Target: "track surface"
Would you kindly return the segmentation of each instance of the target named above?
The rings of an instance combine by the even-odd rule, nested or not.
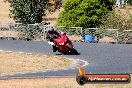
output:
[[[81,55],[62,55],[65,57],[77,59],[80,59],[88,62],[89,64],[83,68],[85,69],[87,73],[132,73],[132,46],[131,44],[125,45],[127,44],[97,44],[87,43],[75,42],[74,45],[77,50],[80,54]],[[15,41],[7,40],[0,40],[0,49],[5,50],[17,51],[20,52],[20,51],[24,52],[41,54],[56,55],[56,54],[52,52],[51,47],[47,42],[43,41],[38,42],[32,41],[27,41],[13,40]],[[9,75],[0,75],[0,79],[9,78],[26,78],[50,76],[64,76],[69,75],[67,76],[75,75],[76,73],[76,69],[74,68],[68,68],[70,69],[66,69],[54,71],[48,70],[50,71],[39,71],[33,72],[21,73]]]

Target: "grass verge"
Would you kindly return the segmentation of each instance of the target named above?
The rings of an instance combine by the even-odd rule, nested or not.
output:
[[[1,51],[0,54],[0,74],[5,73],[14,73],[16,72],[31,71],[43,70],[48,69],[60,69],[65,67],[69,67],[72,63],[72,61],[64,58],[62,57],[54,56],[38,55],[29,54],[23,53],[11,52],[7,52]]]

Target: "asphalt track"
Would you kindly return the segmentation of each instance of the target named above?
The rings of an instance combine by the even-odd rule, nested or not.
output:
[[[81,55],[61,55],[68,58],[72,58],[82,64],[83,64],[87,65],[83,67],[86,71],[88,73],[97,73],[101,74],[110,73],[132,73],[132,45],[130,44],[108,44],[94,43],[90,43],[74,42],[74,45],[77,50],[80,54]],[[58,53],[53,53],[51,49],[51,46],[45,41],[31,41],[13,40],[0,40],[0,50],[20,52],[24,52],[38,54],[56,55],[56,54],[60,55]],[[37,77],[56,76],[71,76],[76,74],[76,69],[73,65],[71,68],[67,68],[59,70],[47,70],[39,71],[27,72],[12,74],[0,74],[0,79],[15,78],[32,78]],[[88,64],[86,63],[87,61],[88,63]],[[82,61],[79,61],[80,60]]]

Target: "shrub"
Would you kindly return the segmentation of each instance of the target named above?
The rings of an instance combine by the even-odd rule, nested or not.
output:
[[[38,23],[42,22],[42,17],[44,14],[44,9],[48,0],[7,0],[10,4],[11,9],[10,10],[10,17],[14,19],[16,22],[27,24],[31,24]]]
[[[132,15],[128,13],[129,14],[122,14],[120,11],[119,13],[112,11],[114,12],[109,12],[111,13],[107,14],[106,18],[102,19],[102,23],[103,23],[101,26],[101,28],[106,29],[106,28],[109,29],[107,28],[112,29],[116,29],[127,30],[125,29],[129,30],[127,29],[132,29],[132,24],[131,26],[132,19]]]
[[[56,25],[59,26],[71,26],[82,27],[86,28],[97,27],[101,24],[101,20],[103,16],[107,14],[107,12],[112,10],[112,7],[114,3],[114,0],[64,0],[63,6],[62,6],[64,10],[61,12],[58,18]]]

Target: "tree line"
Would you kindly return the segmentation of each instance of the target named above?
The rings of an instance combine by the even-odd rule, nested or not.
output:
[[[56,22],[56,26],[77,26],[86,28],[91,27],[99,27],[102,23],[102,18],[106,18],[105,17],[109,12],[113,10],[113,5],[115,4],[115,0],[6,0],[7,1],[10,3],[10,17],[14,19],[17,22],[27,24],[41,23],[43,20],[43,18],[42,18],[45,14],[46,9],[49,8],[50,8],[49,2],[55,2],[56,4],[54,4],[52,5],[57,5],[57,4],[57,2],[59,6],[62,5],[63,11],[62,10]],[[63,3],[61,2],[63,1]]]

